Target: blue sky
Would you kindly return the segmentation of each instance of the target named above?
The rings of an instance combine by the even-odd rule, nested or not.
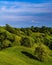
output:
[[[0,0],[0,25],[2,26],[6,24],[9,24],[15,27],[24,27],[37,26],[45,26],[52,27],[52,0]]]

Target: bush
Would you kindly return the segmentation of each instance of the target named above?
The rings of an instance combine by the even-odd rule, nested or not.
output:
[[[9,32],[15,34],[17,34],[17,30],[16,32],[15,28],[11,27],[10,25],[6,24],[5,29]]]
[[[32,47],[34,43],[34,39],[30,37],[26,37],[28,36],[24,37],[23,37],[21,41],[21,45],[28,47]]]
[[[12,43],[14,40],[14,35],[7,31],[5,32],[6,38],[6,39],[10,40]]]
[[[51,50],[52,50],[52,39],[50,39],[49,44],[50,45],[48,45]]]
[[[14,35],[14,40],[13,45],[21,46],[19,45],[21,45],[20,39],[21,41],[21,37],[19,36]]]
[[[38,60],[42,61],[45,61],[47,54],[48,54],[44,46],[42,45],[40,45],[36,47],[35,50],[35,54],[38,59]]]
[[[2,44],[2,48],[11,47],[12,45],[12,44],[9,40],[5,39],[7,40],[4,40]]]

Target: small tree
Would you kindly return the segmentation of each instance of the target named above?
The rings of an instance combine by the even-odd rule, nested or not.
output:
[[[13,46],[12,45],[12,44],[9,40],[5,39],[7,40],[4,40],[2,44],[2,48],[5,48]]]
[[[28,47],[32,47],[34,44],[34,39],[30,37],[26,36],[27,37],[23,37],[21,41],[21,45]]]
[[[43,61],[46,59],[47,54],[46,50],[43,45],[40,45],[36,47],[35,50],[35,54],[38,59],[38,60]]]

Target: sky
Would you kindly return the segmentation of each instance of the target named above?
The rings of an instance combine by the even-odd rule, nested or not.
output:
[[[15,27],[26,27],[35,26],[36,28],[36,26],[40,27],[43,26],[52,27],[52,0],[0,0],[0,26],[5,26],[3,25],[8,24]]]

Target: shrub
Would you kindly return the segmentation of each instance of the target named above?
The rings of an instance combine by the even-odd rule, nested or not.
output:
[[[38,60],[42,61],[45,61],[47,54],[48,54],[44,46],[42,45],[40,45],[36,47],[35,50],[35,54],[38,59]]]
[[[19,36],[14,35],[14,40],[13,45],[21,46],[19,45],[21,45],[20,39],[21,41],[21,37]]]
[[[11,32],[6,31],[5,33],[6,37],[6,39],[10,40],[12,43],[14,41],[14,37],[13,34],[9,33]]]
[[[32,47],[34,43],[34,39],[30,37],[26,37],[28,36],[24,37],[23,37],[21,41],[21,45],[28,47]]]
[[[5,39],[7,40],[4,40],[2,44],[2,48],[11,47],[12,45],[12,44],[9,40]]]
[[[50,39],[49,44],[50,45],[48,45],[51,50],[52,50],[52,39]]]

